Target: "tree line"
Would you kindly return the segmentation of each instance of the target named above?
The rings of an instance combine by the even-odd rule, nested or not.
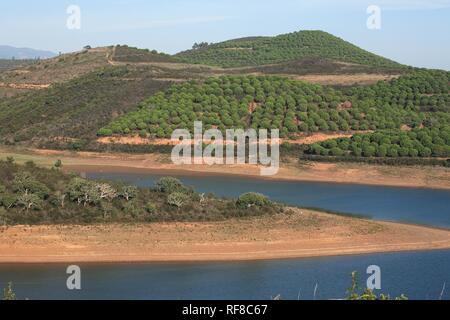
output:
[[[218,198],[213,194],[202,194],[185,185],[176,178],[164,177],[157,181],[153,188],[138,188],[134,186],[116,182],[91,180],[83,178],[75,174],[66,174],[62,172],[62,163],[58,160],[52,169],[39,168],[32,162],[28,162],[24,165],[16,165],[13,158],[9,158],[5,161],[0,159],[0,223],[9,225],[18,224],[71,223],[138,222],[171,221],[202,221],[221,220],[233,217],[253,216],[271,214],[276,214],[284,212],[284,207],[271,201],[263,195],[254,193],[247,193],[235,200]]]
[[[368,134],[357,134],[350,138],[340,138],[314,144],[308,147],[306,153],[314,155],[342,157],[343,156],[366,157],[395,158],[399,157],[424,158],[434,157],[441,158],[446,158],[450,157],[450,125],[444,125],[431,128],[418,128],[410,131],[392,130],[381,131]]]

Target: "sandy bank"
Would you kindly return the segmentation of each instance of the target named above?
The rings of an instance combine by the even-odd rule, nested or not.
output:
[[[437,249],[450,249],[450,230],[443,230],[386,222],[378,222],[325,214],[312,211],[295,209],[294,214],[266,217],[203,223],[162,223],[130,225],[56,226],[20,226],[0,228],[0,263],[41,263],[112,262],[152,262],[227,261],[294,258],[371,253]]]
[[[57,159],[62,159],[66,171],[89,172],[99,171],[108,172],[123,172],[155,173],[167,175],[176,174],[191,175],[234,175],[252,178],[260,178],[260,167],[252,165],[211,166],[205,165],[190,165],[176,166],[170,160],[170,156],[165,154],[130,154],[112,153],[76,152],[45,150],[29,150],[21,151],[0,149],[0,159],[11,155],[20,163],[31,159],[41,166],[52,166]],[[343,183],[427,188],[450,189],[450,169],[442,167],[414,166],[415,167],[388,166],[346,163],[300,163],[295,160],[283,163],[277,175],[264,178],[274,180],[309,181],[337,183]]]

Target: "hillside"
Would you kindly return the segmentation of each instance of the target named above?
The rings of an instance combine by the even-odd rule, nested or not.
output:
[[[8,84],[9,83],[18,85],[23,84],[45,85],[48,86],[55,83],[62,83],[102,68],[114,66],[116,64],[129,63],[130,65],[140,63],[177,62],[168,55],[147,50],[118,45],[118,46],[103,47],[97,48],[86,48],[80,51],[61,55],[51,59],[41,60],[32,65],[0,73],[0,82]]]
[[[354,134],[388,129],[415,128],[438,122],[448,121],[448,74],[440,71],[422,71],[411,68],[399,69],[397,65],[374,55],[355,54],[346,58],[365,57],[367,65],[340,61],[329,58],[299,58],[275,64],[262,64],[241,68],[222,68],[181,62],[180,57],[121,45],[98,48],[86,47],[81,51],[0,72],[0,143],[50,148],[101,150],[110,149],[129,151],[145,150],[129,148],[120,142],[104,145],[97,136],[133,139],[140,135],[142,139],[167,139],[175,128],[190,128],[195,120],[203,121],[206,129],[217,128],[223,130],[236,127],[267,128],[280,128],[283,139],[302,141],[306,137],[317,134],[333,137],[349,137]],[[265,53],[292,52],[283,47],[294,39],[322,37],[323,55],[333,55],[336,42],[342,45],[343,41],[323,32],[300,32],[273,38],[257,37],[229,41],[242,45],[256,42],[270,44]],[[198,45],[196,51],[207,52],[210,46]],[[341,53],[357,47],[346,45]],[[321,49],[309,47],[311,52]]]
[[[94,71],[114,69],[116,67],[121,66],[130,70],[142,67],[144,73],[146,67],[163,64],[177,65],[177,62],[169,55],[148,50],[134,48],[121,45],[116,46],[93,48],[88,47],[80,51],[59,56],[51,59],[31,61],[27,60],[0,60],[0,104],[2,98],[7,98],[26,93],[32,92],[39,96],[39,90],[47,89],[56,84],[61,84],[63,85],[72,80],[84,77]],[[170,74],[171,78],[186,78],[186,72],[181,70],[175,74]],[[160,78],[166,77],[166,72],[162,72]],[[96,84],[92,82],[93,90]],[[156,76],[155,72],[150,75]]]
[[[266,65],[301,59],[326,59],[375,67],[400,68],[400,64],[368,52],[352,44],[330,34],[322,31],[300,31],[273,37],[259,37],[245,38],[227,41],[215,44],[203,45],[194,49],[182,52],[176,55],[177,58],[184,62],[226,67],[227,68]]]
[[[170,82],[156,77],[164,77],[164,70],[150,67],[135,68],[131,67],[110,67],[94,71],[64,83],[53,85],[46,89],[35,91],[0,101],[0,136],[2,141],[12,143],[42,138],[46,139],[57,138],[75,138],[82,139],[95,137],[97,130],[119,115],[134,108],[141,101],[150,95],[168,86]],[[169,77],[175,77],[168,72]]]
[[[0,59],[0,72],[3,71],[17,68],[26,66],[27,65],[34,63],[36,63],[36,60],[18,60],[4,59]]]
[[[147,139],[146,144],[165,143],[175,129],[193,129],[193,121],[203,121],[204,130],[218,128],[225,137],[225,130],[233,128],[280,129],[280,136],[287,142],[305,141],[304,137],[321,133],[333,138],[333,134],[337,134],[338,139],[301,147],[301,152],[322,157],[340,157],[346,160],[377,157],[384,158],[412,158],[419,165],[417,158],[441,158],[433,164],[446,165],[440,160],[450,157],[450,108],[449,85],[450,73],[442,71],[429,71],[421,70],[388,82],[381,82],[372,86],[337,89],[279,77],[228,76],[174,85],[167,90],[156,94],[139,105],[137,110],[120,117],[98,132],[99,136],[116,137],[109,141],[127,141],[119,137],[131,137],[139,135],[140,139]],[[108,143],[103,137],[99,142]],[[390,160],[385,162],[391,164],[395,163]],[[129,138],[127,144],[133,142]]]
[[[193,128],[193,120],[203,121],[206,129],[215,127],[223,131],[228,128],[281,128],[281,137],[295,136],[300,133],[329,132],[357,130],[398,129],[403,125],[419,127],[432,120],[441,121],[434,115],[439,111],[448,112],[450,101],[448,95],[448,74],[444,72],[427,72],[423,71],[387,83],[383,82],[370,87],[339,90],[279,77],[225,76],[218,78],[210,78],[204,82],[192,82],[174,85],[167,91],[158,93],[141,104],[138,110],[120,118],[99,132],[100,135],[105,135],[139,133],[143,136],[148,135],[159,138],[169,138],[173,130],[179,128]]]
[[[167,63],[175,63],[178,61],[169,55],[164,53],[160,53],[155,50],[141,49],[124,45],[119,45],[114,47],[111,57],[110,56],[111,61],[121,62],[136,63],[156,63],[160,62]]]
[[[4,45],[0,45],[0,59],[45,59],[55,57],[56,53],[48,51],[31,49],[29,48],[18,48]]]

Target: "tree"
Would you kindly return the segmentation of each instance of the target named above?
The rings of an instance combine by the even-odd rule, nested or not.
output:
[[[199,43],[194,43],[193,47],[192,48],[193,50],[197,50],[208,47],[209,45],[209,43],[207,42],[203,42]]]
[[[2,193],[0,193],[0,205],[1,205],[7,209],[13,208],[17,201],[17,196],[6,191]]]
[[[98,194],[98,198],[101,200],[106,200],[110,202],[110,201],[114,200],[117,196],[117,192],[111,185],[104,183],[100,184],[96,184],[95,187],[97,190]]]
[[[377,151],[377,156],[380,157],[386,157],[387,155],[389,146],[387,145],[380,145]]]
[[[258,207],[263,207],[271,204],[271,201],[265,196],[261,194],[257,193],[249,192],[251,193],[246,193],[241,195],[238,199],[236,205],[241,208],[244,209],[250,208],[255,206]]]
[[[97,134],[99,136],[109,136],[113,135],[113,130],[108,128],[103,128],[99,130]]]
[[[24,171],[25,172],[20,172],[15,175],[13,180],[12,185],[14,192],[25,194],[34,194],[40,198],[44,199],[48,197],[50,193],[50,191],[47,186],[42,183],[38,181],[28,172]]]
[[[342,156],[344,153],[345,152],[338,147],[335,147],[331,149],[330,152],[332,156]]]
[[[12,282],[9,282],[6,288],[4,288],[3,293],[3,300],[7,301],[8,300],[15,300],[17,299],[15,294],[13,290],[13,287]]]
[[[137,196],[138,192],[138,188],[134,186],[124,186],[121,191],[120,194],[120,196],[124,198],[127,201],[129,201]]]
[[[65,206],[65,202],[67,195],[67,194],[59,190],[55,192],[54,196],[55,200],[54,204],[60,206],[62,208],[66,207]]]
[[[156,190],[160,192],[169,194],[174,193],[187,193],[188,189],[180,180],[172,177],[164,177],[157,181],[156,186]]]
[[[23,207],[26,212],[28,213],[30,209],[40,209],[43,204],[43,203],[40,197],[35,194],[28,193],[24,193],[17,198],[17,204],[19,207]]]
[[[61,160],[59,159],[55,162],[54,167],[57,169],[61,169],[63,166],[63,164]]]
[[[373,157],[375,155],[376,151],[375,147],[371,145],[365,145],[367,146],[363,146],[363,153],[364,157]]]
[[[74,178],[69,184],[67,189],[69,196],[72,201],[76,201],[78,205],[84,204],[85,207],[90,204],[95,203],[100,200],[99,190],[96,185],[91,182],[81,178]]]
[[[189,196],[184,193],[178,192],[174,192],[169,195],[167,199],[167,203],[171,206],[176,206],[174,207],[180,208],[189,200]]]

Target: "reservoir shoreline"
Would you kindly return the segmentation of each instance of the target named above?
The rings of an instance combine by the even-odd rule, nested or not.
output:
[[[0,264],[95,263],[113,263],[206,262],[276,260],[396,252],[401,252],[450,249],[450,230],[381,221],[375,221],[332,215],[310,210],[292,209],[294,213],[263,217],[238,219],[215,222],[168,223],[91,225],[17,226],[0,228]]]
[[[204,165],[188,165],[178,166],[171,163],[169,154],[137,154],[82,152],[58,151],[54,150],[2,148],[0,150],[0,158],[14,157],[19,164],[31,160],[42,166],[51,167],[57,159],[62,160],[65,171],[88,172],[107,172],[150,173],[170,175],[226,176],[235,177],[244,177],[261,180],[272,181],[319,182],[338,184],[350,184],[414,188],[437,189],[450,190],[450,169],[442,167],[410,166],[390,166],[347,163],[320,163],[314,162],[300,163],[294,159],[283,162],[277,175],[265,177],[260,176],[260,167],[253,165],[216,165],[212,166]]]

